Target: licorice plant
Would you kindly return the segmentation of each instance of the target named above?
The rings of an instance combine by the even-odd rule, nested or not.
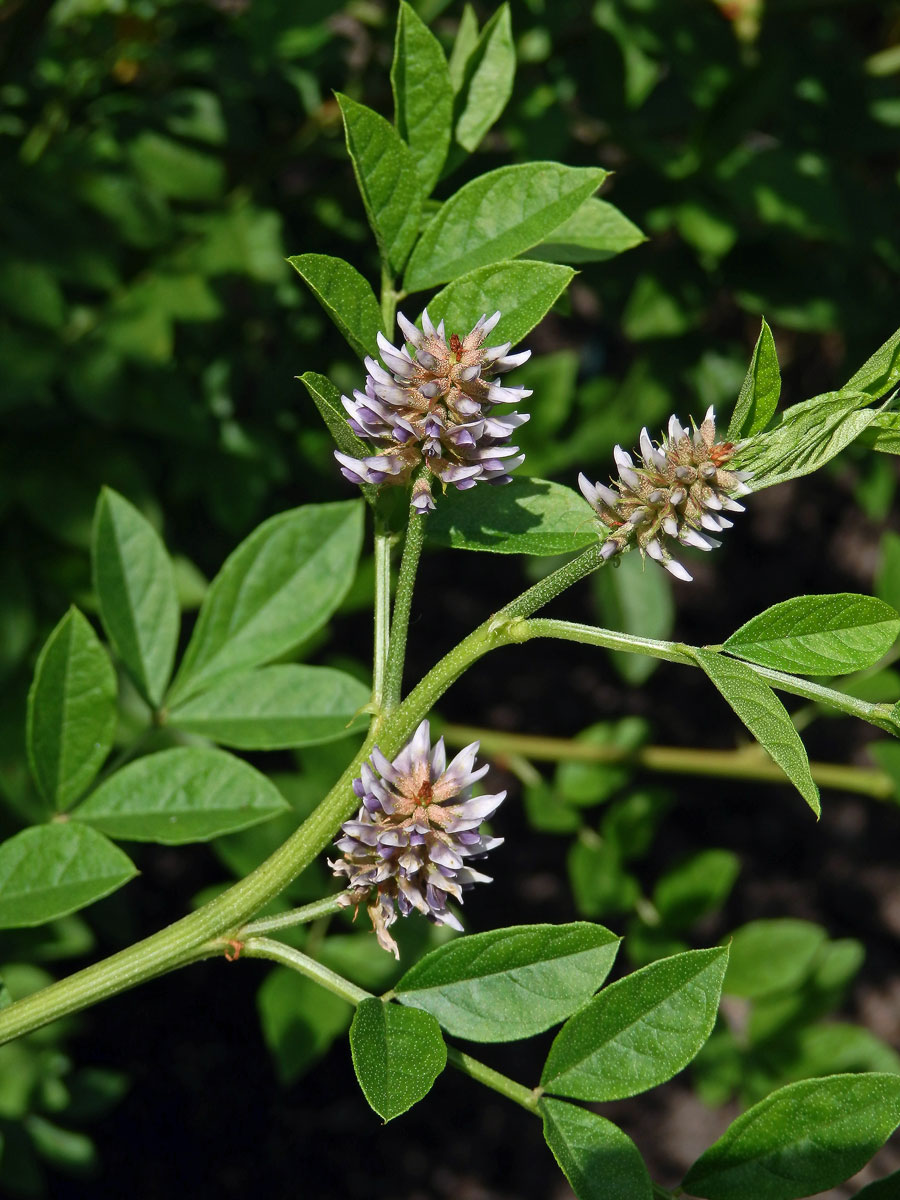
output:
[[[498,648],[551,638],[673,662],[703,673],[816,815],[821,799],[801,738],[776,691],[861,719],[891,737],[900,736],[896,706],[859,698],[830,681],[836,674],[867,670],[892,649],[900,616],[884,601],[857,595],[801,596],[776,604],[716,646],[687,645],[539,615],[546,604],[596,571],[612,572],[627,555],[689,584],[692,551],[711,551],[760,490],[821,468],[865,431],[869,446],[896,453],[898,417],[890,405],[900,374],[898,332],[839,390],[778,410],[780,379],[773,338],[765,321],[734,410],[722,421],[687,398],[662,433],[624,427],[607,472],[558,483],[532,479],[516,440],[542,396],[515,381],[531,350],[517,347],[563,294],[573,277],[566,246],[613,254],[643,237],[598,191],[604,169],[527,161],[486,171],[436,203],[431,192],[473,151],[506,102],[510,10],[501,7],[478,37],[468,25],[450,59],[409,3],[400,4],[392,77],[395,122],[340,94],[347,149],[381,261],[380,293],[347,261],[307,250],[290,261],[359,357],[354,387],[307,368],[301,379],[332,435],[348,498],[287,511],[263,523],[231,555],[210,587],[173,678],[179,623],[171,563],[157,532],[124,497],[105,489],[98,502],[93,537],[94,586],[106,644],[76,607],[64,616],[39,655],[28,703],[27,738],[31,770],[50,817],[0,844],[0,926],[36,926],[76,911],[129,882],[136,870],[116,840],[177,844],[219,837],[268,821],[287,832],[260,864],[167,929],[0,1008],[0,1040],[7,1042],[167,972],[210,958],[271,960],[355,1007],[348,1040],[365,1100],[387,1122],[424,1099],[447,1063],[539,1118],[549,1148],[581,1200],[689,1195],[718,1200],[787,1200],[832,1188],[866,1164],[900,1121],[900,1075],[886,1069],[800,1078],[757,1098],[694,1163],[674,1190],[652,1179],[635,1143],[587,1104],[636,1096],[667,1081],[693,1061],[713,1031],[729,966],[729,944],[675,951],[605,985],[621,938],[592,920],[467,932],[462,905],[470,886],[509,887],[508,864],[489,826],[506,793],[482,782],[489,768],[473,739],[450,756],[434,708],[461,675]],[[411,686],[403,686],[407,638],[419,562],[425,541],[465,550],[562,555],[563,562],[486,619]],[[294,662],[296,649],[322,628],[347,594],[357,567],[368,513],[373,533],[375,647],[370,687],[343,670]],[[271,780],[231,750],[272,751],[355,737],[359,744],[336,783],[301,822]],[[334,970],[302,930],[343,910],[358,914],[387,970],[401,960],[392,986],[377,996]],[[520,1083],[455,1044],[517,1041],[557,1027],[540,1079]],[[146,710],[149,728],[111,760],[119,684],[113,656]],[[291,887],[317,861],[323,894],[292,908]],[[403,939],[431,926],[437,934],[422,957]]]

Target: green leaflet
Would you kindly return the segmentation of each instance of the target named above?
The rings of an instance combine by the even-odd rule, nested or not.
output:
[[[356,714],[369,701],[370,689],[352,676],[327,667],[292,664],[280,664],[228,675],[198,695],[169,711],[169,723],[178,728],[207,737],[220,744],[244,750],[266,750],[313,745],[336,740],[363,728],[365,722]]]
[[[561,485],[549,481],[514,477],[511,483],[502,487],[481,486],[464,493],[450,487],[445,495],[436,497],[437,510],[429,518],[428,537],[438,543],[458,548],[508,554],[554,555],[574,552],[597,541],[593,511],[579,494]]]
[[[221,678],[226,673],[255,666],[290,651],[324,624],[338,606],[351,585],[362,540],[362,505],[357,501],[301,506],[263,522],[229,557],[208,589],[192,637],[171,690],[171,703],[179,702]]]
[[[90,784],[111,749],[117,721],[117,681],[108,655],[88,622],[76,607],[72,607],[51,633],[39,656],[28,697],[26,739],[32,773],[43,796],[60,810],[68,807]]]
[[[340,258],[328,255],[311,253],[289,257],[288,261],[300,275],[354,351],[361,357],[378,354],[376,337],[378,332],[383,332],[380,307],[370,284],[352,265]]]
[[[525,257],[563,263],[582,263],[604,261],[639,245],[647,240],[643,232],[613,205],[607,201],[592,197],[588,199],[568,218],[537,245],[525,253]]]
[[[160,537],[142,514],[121,495],[109,488],[103,488],[95,513],[91,554],[94,584],[97,594],[102,622],[111,643],[144,697],[153,706],[159,706],[172,670],[179,630],[180,616],[172,563]]]
[[[869,745],[869,752],[878,764],[891,778],[894,784],[895,796],[900,794],[900,745],[895,741],[879,741]],[[893,709],[894,719],[900,729],[900,701]]]
[[[865,959],[865,948],[853,938],[822,942],[798,983],[791,983],[786,991],[777,985],[767,995],[754,999],[747,1028],[748,1043],[755,1045],[829,1013],[839,1005]],[[767,923],[777,926],[781,918]],[[824,1073],[818,1070],[808,1073],[815,1075]],[[724,991],[730,987],[727,976]]]
[[[607,763],[572,760],[560,763],[555,771],[555,786],[568,804],[577,807],[588,807],[607,801],[628,782],[632,775],[632,767],[626,763]],[[624,752],[636,750],[648,740],[649,726],[643,719],[633,717],[624,717],[612,722],[601,722],[581,730],[573,739],[575,743],[602,748],[613,747]]]
[[[769,326],[763,317],[761,330],[729,424],[727,438],[734,443],[744,437],[749,437],[765,429],[776,409],[781,389],[781,377],[774,340]]]
[[[121,768],[74,810],[73,817],[115,838],[175,845],[200,841],[251,826],[288,810],[288,803],[269,779],[243,761],[224,751],[197,746],[165,750],[146,756]]]
[[[501,114],[512,93],[516,64],[509,4],[504,2],[485,25],[474,45],[469,49],[471,24],[467,24],[465,11],[460,28],[461,53],[452,60],[451,71],[456,70],[454,89],[458,94],[455,112],[455,140],[469,153],[476,149],[484,136]],[[462,67],[456,65],[464,52],[465,58]]]
[[[776,1061],[779,1085],[803,1079],[855,1072],[873,1071],[900,1074],[900,1056],[888,1045],[865,1028],[845,1022],[831,1021],[808,1025],[788,1034],[778,1046]],[[761,1098],[771,1088],[765,1087],[751,1099]]]
[[[594,919],[630,910],[640,898],[641,890],[637,879],[624,869],[623,858],[616,846],[605,842],[593,845],[575,837],[570,845],[567,857],[567,871],[575,905],[580,915]]]
[[[167,137],[151,129],[144,129],[131,142],[127,149],[128,156],[149,190],[157,190],[174,199],[195,202],[217,201],[224,189],[225,181],[224,163],[217,157],[191,148],[179,141]]]
[[[276,967],[267,974],[257,993],[256,1002],[263,1036],[271,1054],[276,1073],[282,1084],[291,1085],[316,1061],[324,1055],[336,1038],[342,1034],[350,1023],[352,1012],[351,1005],[290,968]]]
[[[361,1088],[369,1104],[386,1122],[405,1112],[425,1096],[446,1064],[447,1052],[437,1021],[428,1013],[383,1002],[375,997],[362,1000],[357,1009],[350,1030],[350,1042],[354,1068]]]
[[[553,1042],[542,1073],[541,1084],[550,1093],[581,1100],[598,1101],[617,1099],[641,1093],[671,1078],[694,1058],[712,1031],[728,957],[727,947],[689,951],[650,964],[606,987],[566,1023]]]
[[[598,168],[575,168],[552,162],[537,162],[500,168],[473,179],[445,202],[426,229],[415,248],[406,271],[404,289],[415,291],[449,281],[478,267],[514,257],[533,246],[575,210],[599,187],[608,173]]]
[[[540,1032],[565,1019],[599,988],[611,968],[620,940],[606,928],[581,922],[562,926],[544,925],[524,926],[469,935],[430,952],[405,973],[394,989],[401,1002],[430,1012],[450,1034],[481,1042],[517,1040]]]
[[[640,1153],[629,1137],[614,1124],[597,1114],[566,1102],[545,1097],[539,1101],[538,1109],[543,1121],[544,1138],[571,1186],[578,1200],[652,1200],[652,1183]]]
[[[438,293],[428,304],[429,315],[436,325],[443,318],[448,334],[457,332],[463,337],[481,316],[499,310],[503,315],[491,335],[491,343],[518,342],[538,324],[567,288],[576,273],[570,268],[554,264],[511,260],[479,268],[457,277]]]
[[[861,434],[859,440],[861,445],[880,453],[896,455],[900,453],[900,413],[893,411],[884,411],[876,414],[867,427]]]
[[[398,271],[402,269],[418,233],[423,196],[414,155],[391,124],[374,111],[338,92],[336,96],[344,121],[346,142],[361,196],[382,257]]]
[[[728,994],[754,999],[773,993],[786,992],[798,986],[808,973],[826,940],[825,930],[810,922],[792,918],[754,920],[736,930],[730,940],[730,957],[723,990]]]
[[[687,929],[708,913],[717,910],[726,900],[740,871],[740,862],[737,855],[727,850],[713,848],[698,852],[668,871],[657,881],[653,894],[653,903],[667,927],[671,929]],[[734,949],[732,944],[729,962],[729,971],[733,965]],[[723,990],[727,990],[728,973]]]
[[[865,595],[840,593],[832,595],[795,597],[773,606],[744,624],[724,642],[725,649],[739,657],[777,670],[814,675],[836,675],[860,670],[873,665],[890,649],[900,632],[900,614],[884,601]]]
[[[777,1090],[736,1119],[722,1137],[697,1160],[688,1172],[682,1185],[690,1194],[712,1200],[793,1200],[822,1192],[844,1181],[861,1168],[900,1122],[900,1077],[890,1074],[840,1075],[798,1082]]]
[[[361,931],[353,934],[330,933],[317,949],[317,959],[324,965],[362,988],[377,993],[383,992],[395,982],[400,970],[399,965],[392,955],[385,953],[370,932]]]
[[[464,83],[466,65],[478,42],[479,34],[477,17],[471,4],[466,2],[463,9],[453,46],[451,50],[448,67],[452,87],[455,95]]]
[[[128,857],[99,832],[73,822],[35,826],[24,830],[0,844],[0,929],[35,926],[76,911],[113,892],[137,874],[137,869]]]
[[[821,811],[818,788],[812,778],[805,748],[784,706],[769,686],[745,664],[712,651],[698,649],[693,652],[699,664],[756,739],[785,772],[818,817]]]
[[[844,386],[843,391],[865,392],[876,400],[900,385],[900,330],[897,330],[862,366]]]
[[[298,377],[307,390],[337,446],[342,452],[357,458],[368,457],[372,452],[372,447],[354,434],[347,423],[347,414],[340,402],[340,391],[325,377],[314,372],[307,372]],[[369,504],[375,505],[378,489],[368,484],[361,484],[360,491]]]
[[[900,602],[900,536],[889,529],[882,534],[880,545],[880,558],[875,580],[875,594],[882,600],[894,607]]]
[[[735,458],[734,466],[753,471],[751,486],[754,492],[812,472],[823,466],[860,435],[876,417],[877,409],[867,407],[873,398],[864,392],[844,391],[827,393],[786,409],[775,427],[753,437]]]
[[[395,123],[400,136],[409,146],[416,163],[424,196],[429,194],[440,176],[450,142],[452,125],[454,92],[447,63],[441,45],[409,3],[401,0],[398,16],[391,80],[395,106]]]

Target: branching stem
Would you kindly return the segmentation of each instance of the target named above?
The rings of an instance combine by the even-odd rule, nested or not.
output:
[[[80,1010],[176,968],[220,952],[222,944],[237,940],[242,927],[272,900],[328,845],[340,823],[348,818],[359,804],[351,785],[376,740],[371,731],[337,783],[298,830],[252,873],[199,909],[166,928],[97,963],[17,1001],[0,1011],[0,1045],[58,1018]],[[528,615],[600,564],[599,547],[592,547],[531,588],[495,616],[486,621],[445,656],[381,724],[377,742],[386,755],[395,756],[439,698],[465,670],[490,650],[516,640],[508,634],[512,618]]]
[[[9,1005],[0,1012],[0,1044],[152,978],[215,953],[214,946],[237,940],[243,926],[274,898],[328,845],[340,823],[350,816],[359,802],[351,786],[376,739],[371,732],[336,784],[300,828],[257,869],[204,906],[157,933],[100,962]],[[444,692],[473,664],[493,649],[543,636],[640,653],[697,666],[690,647],[632,637],[569,622],[527,618],[555,596],[602,564],[599,542],[533,586],[474,631],[445,656],[392,712],[385,714],[377,734],[380,749],[388,758],[395,756]],[[754,668],[761,676],[783,690],[825,703],[892,731],[891,706],[867,704],[813,683],[764,668]]]
[[[236,939],[240,942],[249,936],[271,932],[315,921],[335,914],[341,910],[338,895],[333,895],[292,910],[256,920],[245,925],[237,932]]]
[[[529,1089],[467,1054],[452,1046],[447,1045],[447,1061],[463,1073],[511,1100],[532,1113],[536,1112],[541,1093],[541,1089]]]
[[[371,994],[360,988],[320,963],[292,947],[270,938],[253,936],[244,942],[241,951],[242,957],[267,959],[288,967],[313,980],[327,990],[354,1005],[358,1005],[363,1000],[369,998]]]
[[[642,638],[579,623],[543,618],[518,621],[510,632],[514,640],[524,642],[533,637],[549,637],[633,653],[644,654],[667,661],[698,666],[692,647],[679,643]],[[745,662],[745,666],[777,689],[810,700],[821,702],[834,709],[856,717],[896,735],[891,705],[868,702],[798,676]]]

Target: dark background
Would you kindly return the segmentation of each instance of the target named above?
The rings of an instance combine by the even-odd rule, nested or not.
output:
[[[159,523],[180,564],[187,606],[240,538],[265,517],[301,502],[348,496],[315,413],[294,376],[311,369],[358,387],[358,366],[283,259],[306,250],[343,255],[375,282],[378,271],[330,90],[342,89],[389,116],[393,5],[269,0],[108,4],[100,0],[25,1],[0,8],[0,411],[0,543],[4,580],[0,602],[0,784],[4,836],[29,817],[22,742],[25,692],[40,643],[72,600],[90,609],[89,526],[100,485],[114,485]],[[442,198],[476,172],[530,158],[614,168],[604,194],[650,235],[648,243],[615,260],[584,266],[566,301],[527,341],[537,353],[574,356],[577,375],[544,410],[554,453],[536,437],[527,466],[570,483],[579,468],[604,476],[611,445],[715,403],[728,416],[764,311],[776,334],[787,404],[840,385],[897,325],[898,4],[770,2],[756,38],[739,37],[731,14],[707,0],[583,4],[534,0],[512,5],[520,63],[513,100],[480,149],[437,193]],[[84,1180],[50,1174],[51,1196],[283,1195],[534,1200],[567,1193],[533,1119],[448,1070],[424,1105],[384,1129],[357,1092],[344,1038],[298,1084],[281,1089],[259,1029],[253,997],[267,967],[215,962],[151,984],[80,1019],[64,1050],[77,1062],[115,1067],[133,1080],[125,1098],[90,1129],[102,1165]],[[743,872],[726,912],[701,931],[704,945],[752,917],[799,915],[866,942],[867,960],[847,1013],[898,1044],[896,813],[874,802],[827,794],[819,826],[788,788],[682,781],[649,855],[636,872],[649,882],[681,854],[712,844],[737,851]],[[755,497],[720,551],[698,565],[694,585],[676,587],[678,638],[714,644],[763,607],[804,591],[869,590],[896,488],[893,460],[858,452],[826,471]],[[533,645],[482,662],[441,703],[446,719],[569,737],[592,722],[633,713],[650,718],[657,743],[733,747],[733,717],[697,673],[663,665],[642,689],[625,685],[603,657],[575,646]],[[574,918],[562,840],[530,831],[512,779],[492,887],[476,890],[465,907],[471,929]],[[515,591],[519,563],[490,555],[427,554],[411,624],[410,679]],[[97,956],[176,917],[224,871],[207,848],[142,851],[142,880],[90,912]],[[724,1124],[676,1082],[640,1100],[605,1107],[641,1144],[658,1178],[669,1183]],[[828,720],[808,731],[811,758],[863,762],[869,730]],[[348,606],[319,655],[367,659],[370,616]],[[525,1083],[537,1077],[546,1039],[485,1052],[485,1059]],[[417,7],[449,46],[461,6],[427,1]],[[553,606],[560,615],[596,619],[587,586]]]

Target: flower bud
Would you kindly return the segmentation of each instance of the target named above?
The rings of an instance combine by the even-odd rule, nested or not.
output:
[[[668,434],[655,446],[645,428],[640,435],[640,465],[636,465],[630,454],[617,445],[613,453],[619,476],[610,488],[599,482],[593,484],[581,473],[578,487],[611,535],[606,538],[600,555],[606,560],[634,545],[678,578],[689,582],[691,578],[685,568],[671,557],[666,538],[709,552],[721,543],[704,531],[719,532],[733,525],[721,512],[740,512],[745,510],[732,496],[748,493],[749,472],[730,470],[727,465],[736,450],[733,443],[716,441],[715,413],[711,406],[700,426],[688,433],[674,414],[668,421]]]
[[[524,363],[531,351],[509,355],[510,343],[485,348],[482,343],[501,317],[498,311],[490,319],[483,315],[466,337],[445,337],[442,321],[436,329],[425,311],[422,316],[423,332],[400,313],[397,320],[406,342],[414,348],[411,356],[406,345],[395,347],[379,332],[377,342],[385,367],[368,357],[365,361],[368,373],[364,392],[356,391],[353,399],[341,396],[350,427],[359,436],[375,444],[378,453],[357,460],[335,451],[344,475],[354,483],[406,485],[416,467],[424,463],[442,483],[464,490],[479,482],[510,483],[510,472],[524,460],[510,441],[514,430],[528,419],[528,414],[505,411],[492,416],[494,405],[515,403],[531,395],[527,389],[499,385],[492,377]],[[413,498],[413,507],[420,513],[435,507],[430,495],[421,490]]]
[[[329,864],[335,874],[348,877],[348,887],[341,900],[345,908],[365,901],[379,944],[399,958],[399,949],[388,931],[399,915],[406,916],[416,909],[433,921],[459,930],[463,928],[448,907],[450,897],[461,903],[463,891],[477,882],[491,881],[466,863],[503,843],[478,832],[483,821],[494,813],[505,797],[505,792],[472,798],[472,785],[486,774],[488,765],[475,769],[478,741],[467,746],[448,764],[442,738],[432,747],[428,720],[423,721],[402,751],[391,762],[375,747],[352,787],[362,803],[356,818],[345,822],[336,845],[343,857]]]

